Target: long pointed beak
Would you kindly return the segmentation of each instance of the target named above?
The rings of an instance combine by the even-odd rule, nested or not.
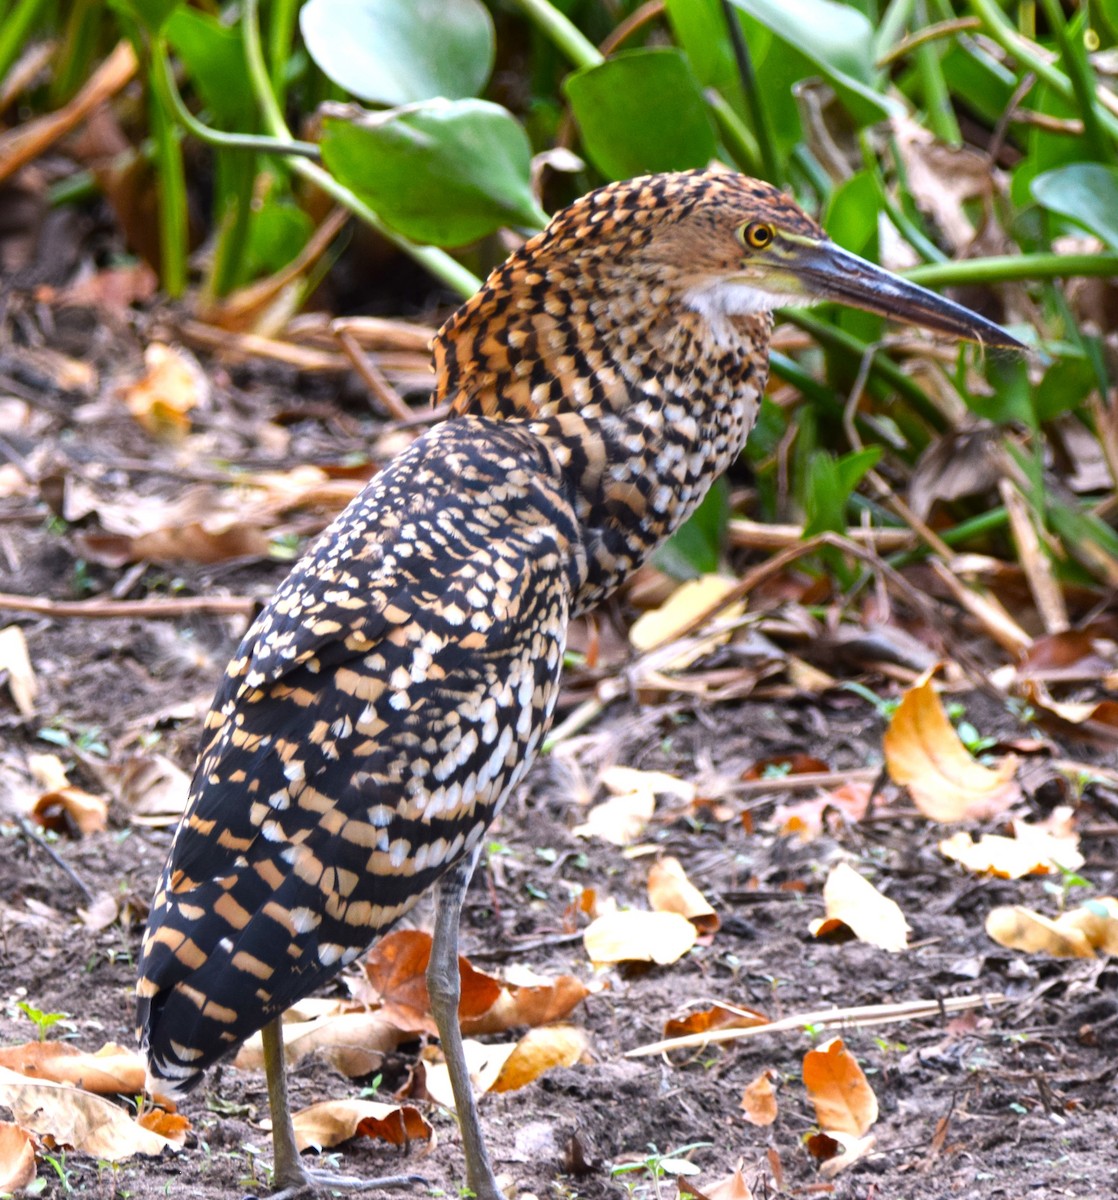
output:
[[[994,347],[1025,351],[1027,347],[1000,327],[966,308],[887,271],[843,249],[831,241],[804,241],[797,240],[789,257],[788,267],[814,297],[833,300],[897,320]]]

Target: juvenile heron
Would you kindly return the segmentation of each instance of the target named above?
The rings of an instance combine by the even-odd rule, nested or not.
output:
[[[737,174],[706,170],[643,177],[597,189],[568,207],[507,260],[439,331],[434,346],[438,398],[452,413],[384,467],[309,550],[250,628],[223,678],[208,718],[190,798],[154,898],[139,967],[138,1026],[153,1092],[172,1099],[196,1085],[209,1065],[263,1028],[278,1186],[286,1190],[349,1182],[308,1172],[296,1150],[286,1093],[280,1015],[357,958],[430,887],[438,888],[428,987],[460,1119],[468,1185],[478,1200],[501,1200],[473,1099],[458,1023],[458,927],[462,900],[487,827],[532,763],[552,720],[568,623],[614,591],[689,514],[745,445],[766,380],[773,307],[832,299],[957,337],[1019,348],[996,324],[836,247],[810,217],[772,186]]]

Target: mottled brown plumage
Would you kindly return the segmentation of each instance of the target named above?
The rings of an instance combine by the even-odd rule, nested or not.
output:
[[[437,394],[453,412],[386,467],[322,535],[253,624],[228,668],[208,719],[190,801],[154,899],[140,964],[139,1027],[153,1088],[172,1096],[192,1087],[209,1065],[355,959],[442,876],[430,992],[456,1084],[470,1187],[484,1200],[498,1198],[460,1058],[453,989],[458,907],[483,832],[535,757],[552,718],[568,621],[613,591],[690,512],[743,446],[766,378],[771,309],[808,277],[814,294],[837,295],[956,331],[1007,342],[993,326],[834,249],[814,222],[769,185],[713,170],[652,177],[604,187],[575,203],[515,253],[443,327],[435,342]],[[305,1178],[292,1149],[280,1146],[285,1100],[273,1096],[279,1182],[296,1186]],[[850,283],[848,261],[870,274],[860,289]],[[900,287],[901,301],[873,299],[881,286]],[[270,1062],[270,1081],[282,1085],[282,1060]]]

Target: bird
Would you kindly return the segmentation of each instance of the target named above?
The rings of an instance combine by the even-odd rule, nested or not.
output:
[[[138,964],[137,1029],[151,1094],[174,1100],[192,1089],[216,1061],[261,1029],[273,1130],[275,1184],[286,1197],[310,1188],[407,1184],[414,1175],[364,1182],[310,1171],[296,1149],[287,1095],[280,1019],[283,1011],[353,963],[429,889],[435,892],[434,933],[427,981],[433,1014],[451,1075],[469,1189],[478,1200],[502,1200],[471,1090],[457,1017],[459,913],[486,831],[539,752],[555,711],[568,624],[614,592],[689,515],[743,449],[765,386],[775,307],[833,300],[992,347],[1023,348],[997,324],[837,247],[814,219],[776,187],[726,169],[709,168],[612,182],[575,200],[491,273],[480,290],[445,322],[434,338],[435,398],[449,413],[386,465],[313,544],[252,623],[224,674],[207,718],[188,803],[155,891]]]

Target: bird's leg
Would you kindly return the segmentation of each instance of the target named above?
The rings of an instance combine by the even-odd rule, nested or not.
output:
[[[287,1088],[281,1017],[276,1017],[262,1028],[263,1054],[272,1123],[274,1159],[274,1183],[280,1190],[273,1194],[272,1200],[293,1200],[298,1196],[311,1194],[317,1190],[341,1189],[355,1191],[416,1185],[426,1186],[426,1180],[418,1175],[394,1176],[364,1180],[309,1169],[304,1166],[297,1146]]]
[[[459,922],[463,899],[480,852],[480,844],[478,850],[448,870],[437,885],[435,922],[427,978],[430,1003],[447,1065],[461,1131],[468,1187],[477,1200],[505,1200],[494,1175],[479,1120],[464,1051],[459,1020],[460,976],[458,957]]]

